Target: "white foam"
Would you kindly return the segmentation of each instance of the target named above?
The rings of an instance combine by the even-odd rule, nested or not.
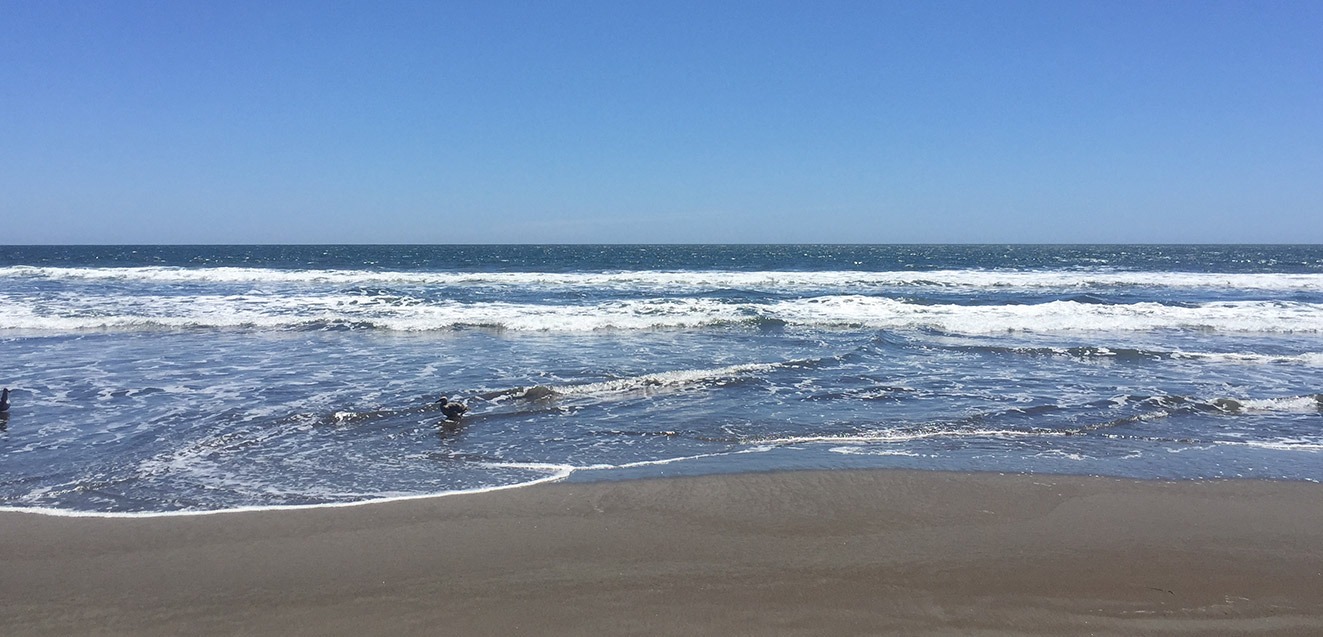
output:
[[[860,444],[893,443],[936,438],[966,438],[970,437],[1011,438],[1061,436],[1069,435],[1063,432],[1045,431],[1024,431],[997,429],[967,429],[947,430],[936,429],[920,431],[886,430],[856,434],[823,435],[819,436],[794,436],[757,440],[762,444],[782,446],[801,444],[838,444],[847,443]]]
[[[680,462],[745,453],[756,453],[771,450],[769,447],[764,449],[744,449],[736,451],[699,454],[616,464],[597,464],[578,467],[577,470],[596,470],[594,471],[636,468],[654,466],[661,466]]]
[[[1173,358],[1205,360],[1219,362],[1249,364],[1296,364],[1308,366],[1323,366],[1323,352],[1309,352],[1298,354],[1285,354],[1281,355],[1233,352],[1197,352],[1177,351],[1172,353]]]
[[[695,328],[744,323],[753,320],[772,320],[795,326],[901,329],[927,328],[972,335],[1024,332],[1195,330],[1250,333],[1323,333],[1323,304],[1294,302],[1236,301],[1206,303],[1191,307],[1146,303],[1107,305],[1062,301],[1028,305],[915,304],[884,297],[837,295],[778,301],[766,304],[728,302],[705,298],[675,298],[607,301],[589,304],[528,304],[501,302],[462,303],[446,300],[426,303],[345,295],[247,294],[241,295],[60,297],[35,301],[14,300],[0,305],[0,329],[62,332],[99,329],[222,328],[288,329],[310,326],[363,326],[396,331],[434,331],[474,326],[516,331],[577,332]],[[1300,359],[1315,365],[1321,357],[1315,353]]]
[[[1319,399],[1314,396],[1294,396],[1278,398],[1237,400],[1240,409],[1246,412],[1277,413],[1315,413],[1320,411],[1323,407]]]
[[[1207,303],[1192,307],[1169,306],[1156,303],[1139,303],[1123,305],[1103,305],[1064,301],[1027,305],[997,305],[911,304],[887,298],[856,296],[834,296],[782,302],[773,311],[773,315],[793,323],[854,325],[896,329],[925,327],[966,334],[992,334],[1010,332],[1123,331],[1146,331],[1172,329],[1236,332],[1316,333],[1323,330],[1323,304],[1246,301]]]
[[[1087,457],[1078,453],[1055,449],[1051,449],[1033,455],[1032,457],[1043,458],[1056,458],[1065,459],[1077,462],[1087,460]]]
[[[735,289],[773,292],[809,289],[862,289],[932,287],[958,290],[1031,290],[1058,289],[1082,291],[1126,287],[1307,291],[1323,290],[1323,274],[1255,273],[1127,272],[1103,269],[1044,271],[958,270],[866,272],[852,271],[630,271],[550,273],[536,272],[437,272],[346,270],[299,270],[229,267],[186,268],[180,267],[136,267],[80,268],[13,266],[0,268],[0,277],[69,280],[103,280],[156,283],[172,283],[390,285],[485,287],[537,287],[541,289],[580,289],[678,290]]]
[[[728,378],[733,378],[752,373],[771,371],[785,365],[776,363],[752,363],[707,369],[678,370],[591,383],[549,386],[549,389],[560,395],[576,395],[627,392],[663,387],[669,388],[685,386]]]
[[[920,454],[912,451],[900,449],[881,449],[852,446],[846,447],[835,447],[828,450],[830,452],[845,455],[887,456],[904,457],[931,457],[930,455]]]
[[[1224,445],[1236,445],[1267,449],[1278,451],[1307,452],[1316,452],[1323,451],[1323,441],[1298,438],[1283,439],[1266,441],[1219,441],[1215,444]]]

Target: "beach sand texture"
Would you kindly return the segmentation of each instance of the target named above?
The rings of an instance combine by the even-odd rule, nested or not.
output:
[[[1250,481],[1149,482],[1087,477],[891,471],[815,471],[590,483],[556,483],[504,491],[348,507],[147,518],[60,517],[16,512],[0,513],[0,634],[71,634],[345,634],[560,635],[564,634],[763,635],[835,634],[1098,635],[1323,634],[1323,489],[1318,484]]]

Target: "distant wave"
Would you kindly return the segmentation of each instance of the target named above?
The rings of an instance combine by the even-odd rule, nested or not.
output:
[[[1323,273],[1255,273],[1137,272],[1106,270],[1014,271],[970,269],[962,270],[862,272],[858,271],[657,271],[653,270],[555,273],[539,272],[455,272],[286,269],[226,267],[200,268],[168,267],[60,267],[0,266],[0,278],[137,282],[145,283],[292,284],[354,286],[412,286],[478,288],[516,288],[686,291],[720,289],[778,292],[801,290],[868,290],[895,288],[938,288],[952,290],[1103,290],[1119,288],[1206,288],[1276,291],[1317,291],[1323,288]]]
[[[1073,301],[999,305],[916,304],[888,298],[852,295],[815,297],[759,303],[733,302],[703,298],[671,298],[612,300],[580,304],[541,304],[498,302],[466,303],[445,300],[428,302],[404,297],[367,297],[351,295],[242,295],[148,296],[57,296],[35,300],[11,298],[0,307],[0,329],[52,332],[210,328],[289,329],[372,329],[413,332],[475,328],[543,332],[589,332],[603,330],[685,329],[724,326],[904,329],[930,329],[972,335],[1012,332],[1067,332],[1189,330],[1241,333],[1323,333],[1323,304],[1279,301],[1229,301],[1176,306],[1152,302],[1106,305]]]

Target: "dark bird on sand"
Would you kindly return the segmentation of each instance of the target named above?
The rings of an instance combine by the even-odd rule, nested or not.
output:
[[[436,403],[448,420],[454,421],[459,419],[469,408],[462,403],[449,401],[446,397],[442,397],[436,401]]]
[[[1,393],[0,391],[0,413],[7,413],[10,407],[9,398],[9,389],[4,387]]]

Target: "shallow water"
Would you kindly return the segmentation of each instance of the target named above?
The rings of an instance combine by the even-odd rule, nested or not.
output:
[[[13,407],[0,432],[0,506],[102,512],[146,512],[333,503],[506,486],[550,478],[578,479],[807,468],[884,467],[1079,473],[1172,478],[1255,477],[1316,481],[1323,477],[1323,247],[1313,246],[395,246],[0,248],[0,382],[13,389]],[[472,411],[458,423],[444,423],[432,403],[440,394],[464,400]]]

